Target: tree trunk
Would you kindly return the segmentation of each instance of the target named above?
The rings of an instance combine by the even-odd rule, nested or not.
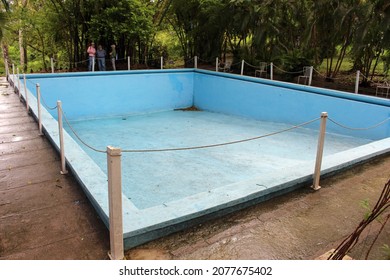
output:
[[[20,66],[23,70],[25,67],[25,54],[24,45],[23,30],[21,29],[19,29],[18,36],[19,44],[20,62]]]
[[[23,28],[22,26],[19,30],[18,39],[19,39],[19,43],[20,61],[20,66],[23,71],[26,72],[27,68],[27,58],[26,60],[27,55],[27,51],[25,46],[26,46],[24,38]],[[22,0],[20,3],[22,9],[25,9],[27,5],[28,1],[26,0]],[[22,22],[22,20],[20,20],[21,26],[23,25]]]

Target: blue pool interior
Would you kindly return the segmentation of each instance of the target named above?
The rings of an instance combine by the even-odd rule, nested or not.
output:
[[[248,180],[256,176],[266,176],[271,172],[285,169],[292,165],[310,162],[315,158],[319,131],[303,128],[295,130],[258,140],[232,145],[197,150],[148,153],[126,153],[122,154],[123,174],[123,194],[132,201],[137,208],[144,209],[203,192],[207,192],[215,188]],[[80,137],[93,146],[103,150],[108,145],[132,149],[153,149],[197,146],[234,141],[240,138],[249,138],[286,129],[291,126],[285,124],[259,121],[216,113],[202,111],[198,112],[188,111],[167,111],[145,115],[140,115],[124,118],[114,118],[72,122],[72,127],[79,132]],[[330,155],[360,146],[369,143],[368,139],[355,138],[336,134],[328,134],[324,155]],[[107,174],[105,154],[97,153],[84,146],[84,150],[99,166]]]
[[[61,99],[64,112],[72,127],[85,142],[102,151],[109,145],[129,150],[171,148],[211,145],[255,137],[281,131],[312,120],[309,124],[282,133],[251,141],[230,145],[193,150],[146,153],[122,153],[123,202],[125,247],[129,248],[177,230],[218,213],[230,212],[250,203],[263,200],[305,184],[309,186],[313,175],[321,112],[328,112],[327,128],[322,173],[328,174],[390,151],[390,113],[390,100],[235,75],[201,70],[187,69],[182,70],[140,71],[123,72],[28,75],[28,93],[32,109],[36,112],[35,84],[39,82],[45,105],[54,106]],[[103,220],[108,224],[108,210],[106,164],[106,155],[89,149],[75,138],[66,124],[65,146],[67,162]],[[57,110],[43,110],[43,122],[46,133],[54,144],[58,146]],[[177,110],[194,106],[199,110]],[[346,127],[365,128],[371,129],[347,129]]]

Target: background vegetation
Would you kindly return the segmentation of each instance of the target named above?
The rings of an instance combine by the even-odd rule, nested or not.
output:
[[[301,70],[304,65],[320,66],[328,79],[333,79],[343,70],[360,70],[367,77],[372,77],[379,70],[380,74],[388,73],[390,62],[390,2],[386,0],[209,0],[30,0],[0,0],[0,36],[4,55],[13,61],[17,62],[25,72],[47,70],[50,66],[50,58],[54,57],[58,64],[65,68],[73,69],[80,66],[80,62],[87,59],[86,50],[89,42],[93,41],[103,45],[107,50],[113,42],[117,45],[119,58],[131,57],[132,61],[142,63],[145,59],[152,60],[164,56],[166,60],[187,62],[196,55],[206,61],[213,61],[217,56],[225,60],[227,56],[235,62],[244,58],[248,63],[258,65],[260,61],[273,62],[287,71]],[[344,69],[347,59],[349,69]]]

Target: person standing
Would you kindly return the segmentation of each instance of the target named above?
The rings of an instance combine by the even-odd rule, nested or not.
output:
[[[103,48],[102,45],[98,45],[98,50],[97,48],[96,54],[98,65],[99,71],[104,71],[106,70],[105,63],[106,52]]]
[[[89,71],[90,71],[94,70],[95,58],[96,53],[95,44],[92,42],[88,48],[87,51],[89,58]]]
[[[110,59],[111,57],[112,67],[115,72],[116,68],[115,62],[116,58],[116,54],[117,56],[116,51],[115,44],[112,44],[111,46]]]

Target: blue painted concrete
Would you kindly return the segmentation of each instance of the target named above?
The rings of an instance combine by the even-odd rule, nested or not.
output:
[[[346,125],[357,127],[368,127],[390,117],[390,100],[362,96],[229,74],[189,69],[191,70],[145,71],[35,75],[28,75],[30,92],[21,91],[23,96],[28,95],[33,114],[37,115],[34,82],[40,82],[42,89],[42,94],[48,106],[54,106],[57,99],[62,100],[65,112],[80,135],[90,144],[102,150],[107,145],[118,145],[123,149],[153,148],[211,144],[251,137],[288,127],[318,117],[322,111],[328,111],[330,117]],[[211,149],[153,154],[123,154],[123,175],[125,179],[123,201],[125,246],[128,248],[178,230],[205,218],[228,212],[286,191],[312,180],[318,124],[318,120],[310,126],[279,135],[251,142]],[[328,122],[322,173],[328,174],[390,151],[390,125],[389,120],[373,130],[351,132]],[[105,172],[105,154],[97,154],[83,148],[69,134],[65,132],[65,149],[68,166],[73,172],[104,222],[108,224],[107,178]],[[56,111],[42,111],[45,133],[57,149],[59,145]],[[193,105],[198,106],[203,112],[171,111],[176,108],[188,107]]]
[[[389,107],[390,101],[385,99],[369,97],[293,84],[283,83],[247,77],[238,79],[236,75],[215,75],[202,72],[195,74],[194,91],[194,105],[203,110],[232,114],[262,120],[294,124],[301,123],[319,116],[321,112],[328,112],[330,118],[336,120],[349,127],[360,128],[370,127],[390,117]],[[350,131],[330,123],[326,126],[328,131],[359,137],[377,140],[390,136],[390,121],[377,129]]]
[[[186,151],[151,153],[124,153],[122,157],[123,177],[122,175],[123,192],[134,204],[139,209],[145,209],[228,185],[251,179],[256,176],[266,176],[270,173],[300,163],[310,163],[315,159],[318,137],[318,130],[300,128],[285,133],[249,142],[214,148]],[[260,121],[228,115],[207,112],[170,111],[153,114],[134,116],[125,119],[117,118],[73,122],[72,126],[85,141],[93,146],[104,150],[107,145],[119,147],[123,149],[152,149],[196,146],[221,143],[263,135],[282,130],[292,126],[284,124]],[[325,156],[331,155],[369,143],[369,140],[334,134],[327,134],[327,144],[324,151]],[[84,146],[85,152],[106,172],[105,155],[93,151]]]
[[[135,114],[169,110],[173,108],[183,108],[192,106],[193,102],[193,72],[189,71],[172,71],[168,72],[157,72],[137,71],[132,75],[128,75],[129,72],[117,71],[113,74],[113,72],[84,74],[79,74],[63,75],[59,74],[39,75],[32,75],[28,77],[30,82],[28,84],[29,90],[35,94],[35,82],[40,84],[42,96],[49,107],[54,107],[57,100],[61,100],[63,104],[63,109],[69,119],[91,119]]]

